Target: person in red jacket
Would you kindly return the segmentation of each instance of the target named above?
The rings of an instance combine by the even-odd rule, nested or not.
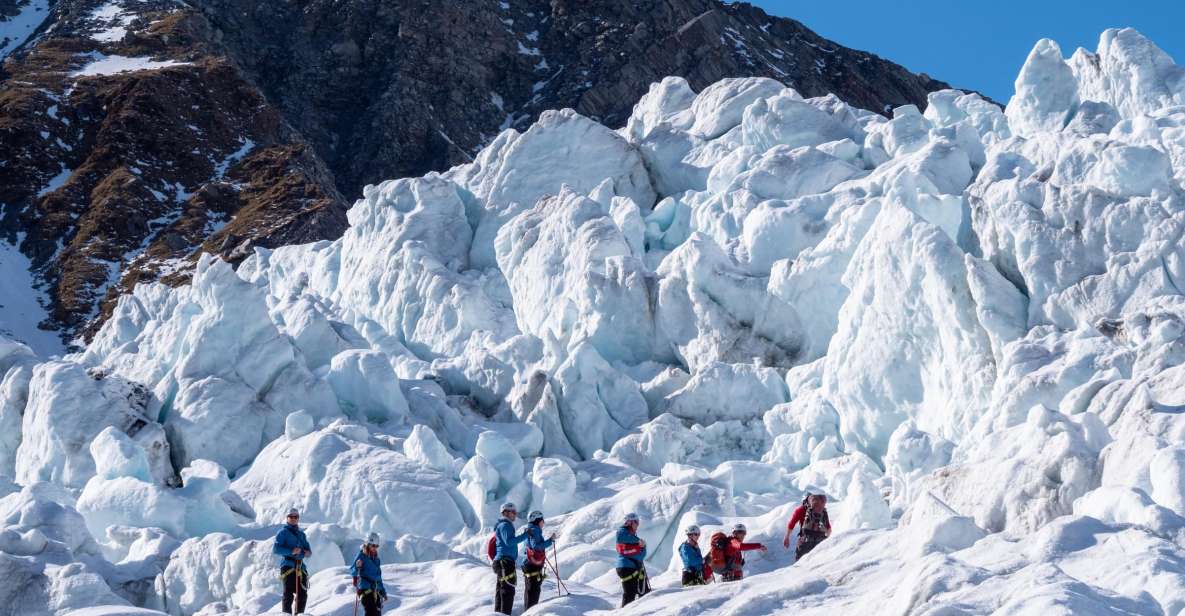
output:
[[[720,573],[724,581],[737,581],[743,579],[743,567],[745,562],[743,552],[755,550],[760,550],[764,553],[768,551],[762,543],[744,543],[747,530],[744,524],[739,523],[733,526],[733,532],[726,549],[726,566]]]
[[[791,534],[796,526],[801,525],[796,548],[796,561],[808,553],[831,534],[832,530],[826,508],[827,496],[820,494],[813,494],[808,493],[799,507],[794,511],[788,525],[783,544],[788,550]]]

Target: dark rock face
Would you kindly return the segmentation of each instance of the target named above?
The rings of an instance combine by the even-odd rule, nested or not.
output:
[[[623,125],[635,101],[665,75],[684,75],[697,90],[725,77],[758,75],[776,78],[809,97],[832,92],[850,103],[880,112],[904,103],[923,105],[928,92],[948,86],[866,53],[846,49],[819,37],[794,20],[771,17],[753,6],[705,0],[454,0],[292,0],[284,3],[239,0],[58,0],[34,37],[0,63],[0,234],[30,257],[51,298],[50,325],[72,336],[100,323],[119,294],[146,280],[185,281],[195,255],[204,250],[238,262],[255,248],[337,238],[346,227],[347,200],[369,183],[463,164],[502,129],[524,127],[545,109],[568,107],[613,126]],[[15,14],[34,0],[0,0],[0,22]]]
[[[879,112],[905,103],[923,105],[928,92],[948,86],[872,55],[844,48],[819,37],[794,20],[772,17],[748,4],[724,5],[714,0],[536,0],[447,2],[363,0],[299,0],[287,3],[261,3],[250,0],[205,0],[206,17],[223,33],[223,42],[286,117],[326,159],[344,194],[356,194],[363,184],[436,170],[464,162],[504,127],[524,127],[545,109],[569,107],[614,127],[624,124],[635,102],[651,84],[669,75],[685,76],[697,91],[724,77],[760,75],[775,78],[811,97],[833,92],[847,102]]]

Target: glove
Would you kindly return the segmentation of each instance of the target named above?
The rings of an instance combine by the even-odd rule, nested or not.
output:
[[[783,544],[785,549],[788,549],[790,544],[790,540],[788,534],[784,539]]]
[[[383,602],[385,602],[388,598],[388,596],[385,590],[380,590],[380,595]]]
[[[353,587],[357,590],[358,590],[358,576],[357,578],[356,576],[352,578],[353,583]]]
[[[548,540],[550,541],[554,541],[556,537],[556,535],[555,533],[551,533],[549,536]]]

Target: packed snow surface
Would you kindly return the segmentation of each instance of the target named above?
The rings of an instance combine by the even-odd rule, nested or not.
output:
[[[379,532],[391,614],[489,613],[494,579],[483,552],[501,501],[544,512],[570,596],[558,597],[551,579],[533,616],[609,613],[618,603],[613,532],[627,512],[638,513],[655,591],[620,614],[1182,614],[1185,602],[1185,70],[1133,30],[1110,30],[1094,53],[1078,49],[1067,61],[1054,41],[1040,41],[1021,70],[1007,112],[973,94],[934,92],[925,110],[902,106],[887,118],[850,107],[833,96],[809,99],[770,79],[728,79],[696,92],[680,77],[653,84],[623,129],[615,132],[569,110],[548,112],[526,131],[505,130],[468,165],[365,188],[341,240],[257,251],[237,268],[203,256],[188,287],[142,285],[125,297],[85,351],[51,362],[4,338],[0,349],[0,609],[25,615],[278,614],[280,595],[270,541],[288,507],[300,507],[313,550],[310,614],[352,615],[348,565],[366,532]],[[681,528],[698,523],[705,536],[738,522],[771,551],[751,557],[744,582],[679,589]],[[786,522],[807,491],[828,494],[835,534],[798,564],[781,545]]]

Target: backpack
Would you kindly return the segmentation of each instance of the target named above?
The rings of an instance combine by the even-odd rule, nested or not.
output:
[[[497,540],[496,533],[489,538],[487,545],[487,555],[490,561],[495,560],[497,548],[496,543],[497,543],[496,538]]]
[[[726,568],[727,562],[727,549],[729,542],[728,536],[723,532],[718,531],[711,536],[709,544],[710,548],[708,560],[713,570],[722,571]]]
[[[537,549],[527,547],[526,554],[527,562],[532,565],[541,566],[545,563],[546,557],[546,551],[542,549]]]

